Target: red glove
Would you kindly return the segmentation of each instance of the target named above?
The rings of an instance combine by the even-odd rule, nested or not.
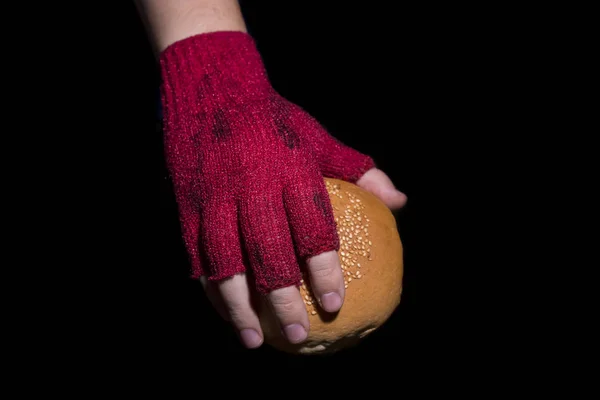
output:
[[[259,54],[251,37],[243,32],[216,32],[191,37],[173,44],[160,55],[166,159],[173,180],[185,244],[192,262],[193,278],[208,274],[209,280],[219,280],[241,272],[251,272],[260,293],[300,283],[301,276],[297,258],[304,259],[331,250],[338,250],[339,243],[332,211],[322,175],[355,181],[374,164],[371,159],[337,142],[309,115],[277,94],[270,85]]]

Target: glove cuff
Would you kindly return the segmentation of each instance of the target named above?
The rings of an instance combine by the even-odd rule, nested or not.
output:
[[[204,102],[242,102],[255,97],[263,97],[269,95],[272,90],[264,65],[253,38],[245,32],[229,31],[220,31],[196,35],[173,43],[162,52],[159,59],[161,79],[161,94],[166,118],[179,115],[189,115],[190,108],[200,113]],[[188,112],[182,113],[186,108]]]

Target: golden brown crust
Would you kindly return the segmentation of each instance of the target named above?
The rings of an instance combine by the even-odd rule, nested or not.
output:
[[[300,291],[305,300],[311,326],[307,340],[299,345],[291,345],[281,336],[280,329],[273,315],[264,303],[259,312],[266,343],[282,351],[303,354],[317,354],[330,353],[354,345],[378,328],[385,322],[400,303],[402,290],[403,268],[403,249],[395,219],[388,207],[372,194],[348,182],[326,178],[327,187],[336,218],[341,244],[339,254],[345,274],[347,288],[343,307],[337,314],[331,315],[319,309],[312,297],[308,280],[304,280]]]

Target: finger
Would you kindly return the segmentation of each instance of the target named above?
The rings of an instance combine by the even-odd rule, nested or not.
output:
[[[337,312],[342,306],[345,293],[343,272],[337,252],[333,251],[329,251],[310,258],[307,263],[310,280],[310,284],[313,294],[323,309],[328,312]]]
[[[236,329],[242,342],[246,347],[253,348],[262,345],[262,334],[260,330],[260,326],[247,298],[247,286],[244,272],[245,268],[244,257],[240,240],[240,234],[237,208],[234,202],[219,198],[204,201],[202,210],[201,221],[202,232],[201,247],[210,273],[208,279],[209,283],[216,283],[223,301],[223,305],[227,312],[227,318]],[[240,293],[235,293],[236,288]],[[228,290],[231,286],[234,289]]]
[[[242,226],[244,237],[248,250],[248,259],[255,278],[257,290],[267,297],[276,317],[279,322],[285,337],[292,343],[299,343],[306,338],[309,327],[307,311],[297,286],[300,282],[301,275],[286,214],[281,196],[281,189],[274,188],[271,193],[262,193],[251,196],[241,209]]]
[[[324,180],[316,168],[298,171],[293,182],[285,187],[283,197],[290,229],[298,255],[304,260],[308,258],[325,252],[339,249],[339,240],[331,203]]]
[[[192,275],[194,278],[199,277],[204,273],[201,263],[199,248],[200,215],[198,208],[189,203],[188,197],[181,196],[180,205],[179,207],[181,216],[185,216],[181,220],[181,226],[183,241],[189,257],[191,264]]]
[[[249,192],[240,207],[241,228],[248,256],[248,260],[255,279],[255,284],[258,291],[265,295],[273,290],[293,285],[298,285],[302,279],[289,227],[288,220],[281,197],[281,189],[271,186],[271,193],[264,186],[261,190],[249,188]]]
[[[201,235],[200,239],[201,243],[202,254],[204,258],[203,267],[209,270],[208,277],[208,281],[219,281],[245,271],[244,257],[240,241],[240,231],[238,225],[238,215],[237,208],[234,202],[227,199],[216,198],[207,200],[203,204],[200,223],[201,225]]]
[[[315,118],[304,112],[300,112],[295,115],[301,115],[297,121],[298,126],[302,126],[304,131],[309,133],[311,146],[318,162],[320,171],[323,176],[331,177],[347,181],[354,183],[366,172],[375,166],[374,160],[370,157],[346,145],[331,135]]]
[[[236,328],[241,342],[248,348],[256,348],[261,346],[264,340],[259,319],[252,305],[251,295],[246,274],[238,274],[230,278],[222,280],[218,284],[218,288],[232,325]]]
[[[382,171],[376,168],[372,168],[363,175],[357,182],[358,186],[370,192],[376,196],[388,206],[391,210],[397,210],[404,207],[407,201],[407,196],[403,193],[397,190],[390,178]]]
[[[299,290],[295,285],[283,288],[274,290],[268,294],[269,303],[280,324],[283,333],[289,342],[295,344],[304,341],[307,337],[309,329],[309,322],[307,312]]]
[[[318,302],[325,311],[332,312],[338,311],[342,305],[345,293],[343,275],[338,254],[339,242],[331,203],[323,179],[317,174],[311,175],[310,171],[298,181],[312,186],[289,185],[284,192],[284,199],[289,216],[290,226],[296,247],[301,257],[307,260],[307,266],[312,292]]]
[[[210,302],[215,309],[218,313],[224,320],[229,321],[229,317],[226,310],[223,300],[219,292],[218,288],[214,282],[209,282],[205,276],[200,277],[200,281],[203,287],[205,293]]]

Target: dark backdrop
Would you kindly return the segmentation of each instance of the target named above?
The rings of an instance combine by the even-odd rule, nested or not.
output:
[[[379,370],[382,361],[394,363],[394,368],[414,367],[405,361],[417,355],[416,326],[416,277],[420,266],[419,247],[416,234],[422,183],[421,144],[433,135],[427,114],[430,86],[428,74],[430,67],[421,60],[426,50],[419,47],[421,33],[402,8],[395,10],[338,3],[344,6],[324,8],[321,2],[273,2],[250,1],[242,3],[249,30],[257,41],[273,84],[278,91],[310,112],[335,136],[347,144],[373,156],[377,163],[408,196],[408,206],[396,217],[405,249],[405,289],[401,305],[387,323],[356,348],[328,358],[298,358],[279,353],[267,347],[251,351],[243,349],[229,326],[222,322],[203,296],[200,285],[188,279],[187,260],[180,238],[175,204],[163,164],[160,131],[157,124],[158,78],[155,61],[134,7],[130,7],[132,33],[128,40],[131,52],[127,54],[131,102],[136,105],[138,125],[133,126],[138,137],[154,143],[156,178],[161,190],[160,209],[155,212],[159,221],[157,246],[142,272],[145,289],[136,294],[134,314],[145,315],[143,322],[147,333],[140,340],[144,354],[160,365],[189,365],[231,368],[248,374],[258,365],[272,365],[279,369],[294,368],[307,373],[307,378],[331,370],[341,372],[355,364],[361,366],[358,375]]]
[[[19,390],[48,387],[32,376],[33,368],[63,388],[118,389],[113,382],[133,382],[137,396],[142,388],[153,390],[168,372],[197,387],[199,397],[220,389],[219,396],[238,388],[257,395],[322,394],[313,390],[315,383],[331,383],[333,391],[365,389],[376,396],[389,389],[406,391],[407,374],[425,365],[424,383],[445,388],[456,370],[468,388],[484,374],[510,379],[466,358],[470,346],[483,361],[512,347],[506,336],[521,337],[525,326],[503,323],[502,316],[513,316],[504,303],[516,300],[505,280],[520,280],[519,256],[508,262],[505,258],[516,243],[513,232],[532,233],[522,224],[536,208],[524,201],[525,187],[535,183],[541,167],[518,188],[506,174],[517,166],[509,148],[521,148],[527,135],[547,132],[537,124],[555,119],[535,115],[525,124],[518,120],[532,111],[539,82],[542,96],[556,88],[547,79],[548,65],[528,64],[541,44],[553,43],[531,22],[540,21],[541,9],[525,15],[520,8],[398,2],[244,0],[244,11],[252,34],[257,40],[273,83],[280,92],[309,111],[338,138],[373,157],[410,199],[397,220],[405,250],[405,288],[402,304],[387,324],[356,348],[330,358],[299,358],[280,354],[266,347],[251,352],[241,348],[233,331],[217,317],[202,294],[199,283],[189,280],[186,256],[180,238],[175,205],[163,163],[160,131],[156,129],[158,83],[156,63],[132,2],[124,1],[96,3],[81,1],[76,10],[71,3],[43,2],[11,16],[26,16],[22,25],[27,32],[40,27],[32,42],[27,35],[15,35],[6,41],[7,66],[20,71],[23,77],[8,72],[5,84],[18,89],[7,97],[16,108],[5,113],[6,198],[24,205],[21,212],[4,207],[21,227],[9,236],[25,241],[16,258],[7,257],[3,271],[35,272],[24,291],[14,288],[15,280],[6,279],[7,310],[19,314],[18,323],[5,322],[5,331],[18,331],[22,343],[5,339],[5,348],[17,355],[18,364],[7,363],[12,371],[25,371]],[[416,278],[430,275],[417,337]],[[287,392],[273,390],[274,371],[288,376]],[[514,14],[535,34],[532,40],[520,35]],[[442,366],[446,380],[433,379],[430,369]],[[480,372],[475,376],[457,364],[467,361]],[[529,214],[526,219],[516,218],[508,204]],[[501,305],[498,312],[485,305],[486,297]],[[257,378],[249,387],[238,382],[247,375]],[[495,237],[508,220],[509,235]],[[28,172],[16,182],[7,181],[18,172]],[[226,379],[228,385],[212,380],[216,375]],[[23,140],[23,145],[13,146],[10,140]],[[522,362],[514,357],[510,370]],[[29,305],[27,313],[14,306]],[[534,155],[540,151],[538,134]]]

